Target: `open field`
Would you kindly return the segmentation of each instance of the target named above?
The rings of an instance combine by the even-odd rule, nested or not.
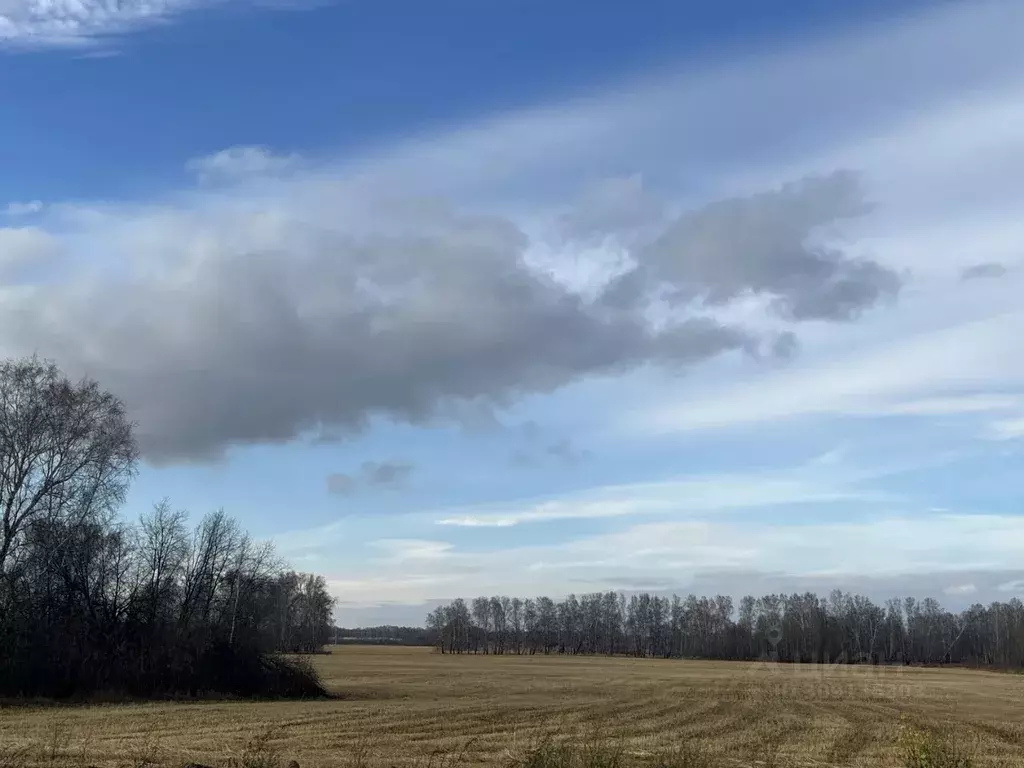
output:
[[[442,656],[423,648],[341,647],[316,660],[330,688],[344,698],[331,701],[246,703],[219,702],[7,708],[0,711],[0,768],[14,749],[30,748],[18,762],[107,766],[138,765],[148,760],[171,766],[190,760],[214,764],[239,756],[251,738],[272,729],[274,748],[306,768],[359,764],[373,766],[423,765],[434,750],[464,751],[467,762],[502,765],[513,754],[550,735],[621,739],[631,753],[654,752],[693,739],[727,765],[880,765],[896,765],[901,722],[940,726],[956,733],[960,742],[975,752],[974,765],[1024,765],[1024,676],[952,669],[826,667],[594,657]]]

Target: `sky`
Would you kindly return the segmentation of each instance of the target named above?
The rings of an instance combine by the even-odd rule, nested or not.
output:
[[[946,1],[708,0],[432,0],[0,0],[0,356],[41,355],[119,395],[136,421],[143,462],[122,513],[133,520],[164,498],[196,519],[221,507],[298,569],[324,574],[336,599],[340,625],[419,624],[436,602],[481,594],[552,595],[613,590],[735,595],[845,588],[875,597],[934,596],[950,609],[1024,594],[1024,347],[1024,184],[1024,4],[1010,0]]]

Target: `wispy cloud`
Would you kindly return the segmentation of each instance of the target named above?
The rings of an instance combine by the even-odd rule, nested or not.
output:
[[[978,393],[949,397],[929,397],[902,401],[874,407],[866,406],[859,412],[868,415],[899,415],[934,416],[993,412],[1019,408],[1022,403],[1022,396],[985,393]]]
[[[1012,440],[1024,438],[1024,417],[1016,418],[997,420],[990,424],[989,429],[988,436],[996,440]]]
[[[222,0],[121,0],[115,3],[104,0],[6,0],[0,7],[0,45],[24,47],[80,46],[101,37],[126,32],[136,28],[161,22],[179,13],[205,5],[211,5]]]
[[[699,521],[654,523],[636,526],[628,530],[575,542],[565,547],[569,552],[611,555],[635,567],[644,564],[651,570],[738,567],[803,575],[908,573],[929,571],[1015,568],[1014,549],[1024,542],[1024,518],[1014,516],[941,514],[922,516],[876,516],[864,521],[831,521],[808,525],[761,521],[753,523]]]
[[[962,584],[950,585],[943,590],[943,593],[947,595],[956,596],[971,595],[977,592],[977,587],[972,583],[966,583]]]
[[[1024,319],[1021,312],[1010,312],[898,338],[890,343],[871,342],[854,349],[785,370],[772,372],[714,393],[705,393],[624,414],[624,431],[665,433],[724,428],[817,415],[924,415],[991,411],[1013,406],[1018,395],[991,395],[976,390],[1006,389],[1012,391],[1024,389],[1024,363],[1016,353],[1019,328]]]
[[[1024,517],[1004,515],[908,514],[893,513],[854,521],[825,519],[811,524],[780,519],[743,521],[707,518],[646,522],[604,534],[582,537],[558,543],[483,551],[436,541],[384,544],[385,560],[346,568],[332,577],[346,600],[353,604],[410,603],[481,594],[563,595],[572,592],[635,588],[638,583],[676,590],[720,590],[728,594],[770,591],[769,582],[802,581],[802,588],[822,590],[823,585],[857,585],[870,580],[910,584],[914,594],[945,594],[962,598],[973,594],[969,587],[993,589],[992,580],[1008,582],[1002,574],[1019,573],[1019,552],[1024,543]],[[1019,591],[1023,582],[1014,582],[1005,589]]]
[[[434,561],[448,559],[454,548],[452,544],[440,541],[413,539],[383,539],[371,542],[370,547],[383,553],[384,562],[400,564],[415,561]]]
[[[805,467],[795,470],[726,473],[661,482],[600,487],[558,498],[456,510],[434,514],[436,525],[469,528],[488,527],[501,528],[560,520],[600,519],[648,515],[690,515],[731,510],[766,508],[785,505],[850,501],[876,502],[884,498],[881,494],[856,486],[859,481],[886,472],[858,472],[813,461]]]
[[[0,4],[0,49],[88,48],[87,56],[105,55],[104,49],[95,49],[95,45],[111,38],[162,23],[166,23],[187,12],[223,5],[249,6],[254,8],[287,10],[310,8],[329,0],[3,0]]]

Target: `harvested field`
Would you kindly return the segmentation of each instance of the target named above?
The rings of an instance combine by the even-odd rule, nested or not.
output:
[[[333,701],[164,703],[121,705],[7,707],[0,711],[0,768],[16,764],[75,764],[83,766],[202,763],[217,764],[240,758],[253,737],[269,736],[269,750],[306,768],[352,765],[375,766],[425,765],[436,751],[433,764],[450,764],[456,755],[470,764],[501,764],[548,737],[614,740],[635,756],[658,752],[685,742],[696,743],[724,765],[900,765],[900,729],[916,726],[941,728],[974,756],[974,765],[1024,765],[1024,675],[951,669],[835,667],[592,657],[441,656],[423,648],[345,647],[315,659],[330,689],[342,698]]]

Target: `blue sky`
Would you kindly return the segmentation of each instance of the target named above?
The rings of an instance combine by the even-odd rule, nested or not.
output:
[[[195,516],[222,506],[297,566],[329,577],[342,623],[418,622],[432,601],[483,592],[529,594],[641,588],[737,593],[841,587],[876,595],[932,594],[955,606],[1024,592],[1021,453],[1024,425],[1022,175],[1024,171],[1024,7],[1014,2],[686,2],[391,0],[276,4],[201,0],[0,0],[0,353],[50,356],[71,373],[92,375],[124,398],[138,424],[146,461],[124,512],[132,518],[165,496]]]

